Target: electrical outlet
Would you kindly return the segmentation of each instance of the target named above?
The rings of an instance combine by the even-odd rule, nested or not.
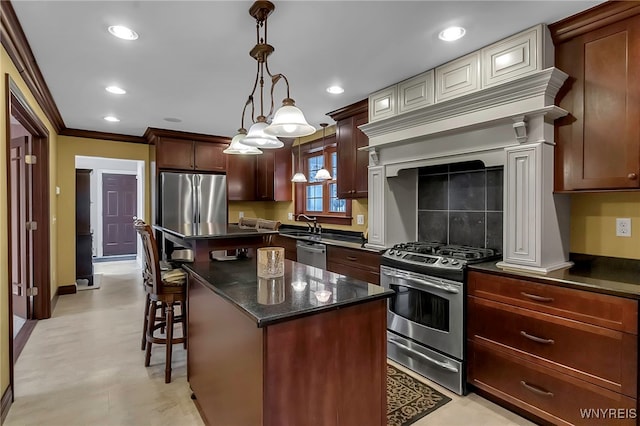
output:
[[[239,211],[239,215],[238,213],[239,218],[243,218],[244,217],[244,213],[243,211]]]
[[[357,215],[357,225],[364,225],[364,215]]]
[[[631,219],[629,218],[616,218],[616,236],[627,237],[631,237]]]
[[[288,215],[288,220],[294,220],[294,214],[291,212],[289,212]]]

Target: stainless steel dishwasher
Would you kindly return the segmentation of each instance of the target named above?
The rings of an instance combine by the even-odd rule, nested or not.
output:
[[[298,240],[296,245],[297,257],[297,262],[324,269],[326,269],[326,246],[320,243],[308,241],[302,241]]]

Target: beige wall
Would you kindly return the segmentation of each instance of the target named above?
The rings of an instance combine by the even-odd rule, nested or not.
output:
[[[55,186],[57,147],[57,135],[53,127],[35,100],[4,48],[2,46],[0,58],[0,74],[2,78],[0,85],[0,97],[1,101],[0,112],[0,227],[0,365],[0,388],[3,395],[9,385],[9,321],[8,312],[9,308],[8,291],[9,279],[8,256],[9,244],[6,231],[8,228],[6,151],[7,144],[6,131],[8,125],[6,108],[7,100],[6,74],[10,75],[26,99],[30,107],[44,124],[49,132],[49,140],[50,194],[55,194]],[[56,253],[57,231],[55,220],[55,214],[57,207],[55,196],[51,195],[49,203],[51,218],[50,228],[51,248],[50,260],[51,268],[51,287],[53,296],[57,287]]]
[[[612,193],[573,194],[571,202],[571,243],[570,248],[571,252],[634,259],[640,259],[640,192],[615,192]],[[615,236],[616,224],[616,218],[631,218],[632,225],[631,230],[631,237],[619,237]]]
[[[57,181],[60,188],[60,195],[58,195],[58,232],[61,237],[57,244],[58,254],[58,285],[70,285],[75,283],[75,155],[145,161],[145,220],[149,222],[150,214],[150,177],[149,146],[145,144],[130,143],[64,136],[58,136],[58,156],[57,160],[58,168]]]

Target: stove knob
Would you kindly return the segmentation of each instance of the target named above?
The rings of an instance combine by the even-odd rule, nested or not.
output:
[[[448,263],[448,259],[444,258],[446,259],[442,259],[441,262],[442,264],[446,264]]]
[[[456,260],[452,260],[451,265],[458,265],[459,263],[460,262]]]
[[[391,255],[395,254],[395,250],[391,249],[388,254]]]

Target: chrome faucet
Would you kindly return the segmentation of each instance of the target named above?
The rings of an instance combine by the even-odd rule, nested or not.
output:
[[[314,233],[318,232],[319,229],[321,229],[317,223],[317,217],[310,217],[304,214],[300,214],[296,217],[298,221],[301,217],[303,218],[307,221],[307,225],[309,229],[309,232]],[[312,221],[313,225],[310,223]]]

